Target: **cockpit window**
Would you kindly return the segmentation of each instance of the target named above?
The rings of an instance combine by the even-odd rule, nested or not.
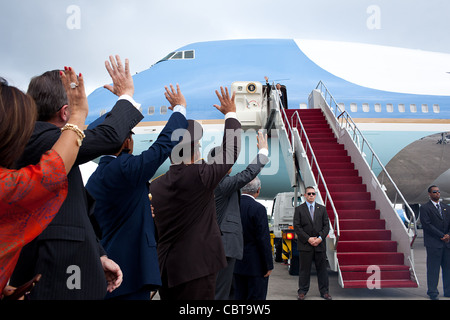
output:
[[[170,59],[170,60],[177,59],[183,59],[183,53],[181,50],[180,52],[176,52]]]
[[[184,60],[195,59],[195,51],[193,50],[187,50],[185,51],[180,51],[172,52],[165,57],[159,61],[157,63],[170,60]]]
[[[184,51],[184,59],[194,59],[194,50],[190,50],[188,51]]]
[[[158,62],[169,60],[167,59],[169,59],[176,53],[174,52],[172,52],[170,53],[162,59]]]

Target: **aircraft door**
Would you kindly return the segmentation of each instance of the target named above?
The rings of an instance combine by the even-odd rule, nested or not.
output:
[[[256,81],[237,81],[232,83],[231,87],[231,91],[236,93],[235,99],[237,116],[243,127],[250,128],[248,127],[261,128],[265,124],[263,121],[263,87],[261,83]]]

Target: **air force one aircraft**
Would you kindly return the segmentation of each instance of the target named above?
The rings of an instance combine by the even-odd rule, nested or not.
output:
[[[147,149],[156,138],[171,113],[164,95],[164,86],[178,83],[187,101],[187,117],[202,122],[205,132],[202,142],[203,156],[221,141],[223,126],[223,115],[212,106],[218,102],[215,90],[222,86],[229,87],[238,80],[265,84],[264,76],[268,77],[271,83],[280,83],[287,88],[287,109],[308,109],[308,97],[320,81],[326,85],[341,109],[347,111],[367,139],[409,203],[424,203],[427,199],[427,188],[431,183],[440,186],[442,198],[450,201],[450,54],[364,44],[308,40],[276,39],[259,39],[254,40],[234,40],[203,42],[187,45],[169,54],[148,69],[133,76],[135,87],[134,99],[140,104],[144,118],[135,130],[135,155]],[[262,188],[261,199],[272,199],[279,192],[292,191],[292,187],[277,145],[271,142],[271,164],[261,172]],[[99,88],[88,96],[90,109],[87,124],[111,109],[117,98],[105,89]],[[247,130],[244,139],[248,140],[233,170],[237,172],[244,169],[257,153],[255,131]],[[169,165],[168,160],[159,170],[156,175],[164,173]],[[245,97],[248,109],[252,107],[252,102]]]

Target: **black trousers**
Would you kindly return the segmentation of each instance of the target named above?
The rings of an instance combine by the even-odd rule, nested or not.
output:
[[[441,248],[426,247],[427,257],[427,294],[430,296],[438,296],[439,292],[437,288],[439,280],[440,269],[442,268],[442,276],[443,282],[444,296],[450,297],[450,249],[445,247]]]
[[[268,285],[269,277],[259,276],[247,276],[238,274],[234,274],[235,280],[235,300],[266,300],[268,289]]]
[[[148,301],[150,300],[151,290],[147,288],[142,288],[142,289],[136,292],[124,295],[121,295],[113,298],[107,299],[110,300],[144,300]]]
[[[321,295],[328,293],[329,287],[326,253],[325,251],[319,252],[313,251],[299,251],[299,285],[298,294],[302,293],[306,295],[309,290],[310,286],[310,275],[311,271],[312,261],[314,261],[317,273],[319,291]]]
[[[159,293],[161,300],[214,300],[215,296],[216,273],[203,277],[186,282],[170,288],[168,286],[167,276],[163,273],[162,280],[162,286],[159,290]]]

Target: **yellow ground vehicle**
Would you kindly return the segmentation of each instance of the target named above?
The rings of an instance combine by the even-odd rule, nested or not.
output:
[[[273,227],[273,244],[275,259],[276,262],[284,262],[288,264],[289,274],[294,275],[298,275],[298,253],[297,249],[296,236],[293,229],[293,219],[295,207],[294,192],[278,193],[274,199],[272,211]]]

